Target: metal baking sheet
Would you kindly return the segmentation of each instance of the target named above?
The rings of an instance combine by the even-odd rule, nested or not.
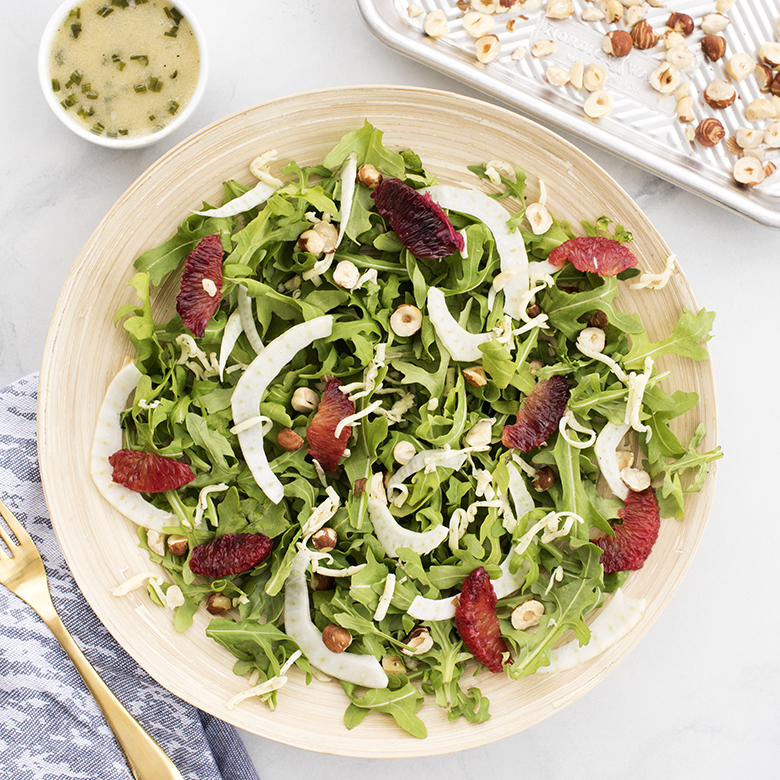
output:
[[[736,157],[729,153],[725,140],[713,148],[705,148],[686,138],[686,126],[676,119],[676,100],[671,96],[663,96],[649,85],[649,75],[665,57],[666,49],[661,41],[651,50],[634,49],[626,58],[608,57],[601,49],[602,38],[609,29],[625,29],[624,23],[582,22],[581,11],[590,5],[586,0],[574,0],[575,12],[568,20],[548,19],[544,7],[495,15],[492,33],[498,36],[501,46],[499,57],[484,66],[476,60],[474,39],[461,27],[462,12],[453,0],[413,0],[425,13],[440,8],[447,17],[450,33],[440,38],[429,38],[423,31],[424,14],[411,18],[407,0],[357,0],[361,13],[372,31],[388,46],[488,94],[534,118],[586,140],[669,181],[763,225],[780,229],[780,170],[750,189],[733,181],[732,170]],[[723,122],[727,139],[740,127],[765,127],[772,119],[748,123],[743,109],[754,99],[772,97],[761,93],[756,75],[734,82],[727,74],[727,58],[740,51],[758,57],[759,46],[766,41],[778,41],[777,23],[780,16],[780,0],[740,0],[725,14],[732,23],[720,34],[727,42],[726,56],[713,64],[701,53],[699,21],[704,14],[715,12],[715,1],[697,2],[679,0],[664,8],[647,7],[646,20],[661,34],[672,11],[688,14],[696,23],[696,29],[685,41],[696,56],[696,66],[681,73],[690,83],[697,121],[711,115]],[[608,72],[606,87],[614,96],[614,108],[608,116],[594,121],[582,113],[587,91],[549,85],[544,71],[553,64],[568,69],[577,61],[603,64]],[[712,109],[702,98],[703,89],[716,77],[732,82],[737,90],[737,101],[727,109]],[[558,50],[546,57],[534,58],[530,53],[534,41],[551,38]],[[765,149],[765,160],[780,166],[780,149]],[[520,45],[529,51],[522,60],[512,60],[511,53]]]

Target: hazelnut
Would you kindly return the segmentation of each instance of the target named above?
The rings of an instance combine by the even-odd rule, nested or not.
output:
[[[388,654],[382,658],[381,665],[384,671],[389,674],[404,674],[406,670],[400,656]]]
[[[595,310],[590,316],[588,320],[588,326],[604,330],[610,322],[608,316],[603,310]]]
[[[401,465],[405,465],[410,462],[416,453],[416,448],[413,443],[405,440],[401,440],[393,447],[393,456],[396,462]]]
[[[633,28],[631,34],[634,46],[639,49],[649,49],[655,46],[658,42],[658,36],[651,25],[646,20],[640,20]]]
[[[680,69],[685,70],[693,68],[696,64],[696,56],[686,45],[681,45],[670,48],[667,52],[666,60]]]
[[[435,9],[426,14],[423,24],[423,28],[426,35],[430,37],[436,38],[444,36],[450,31],[444,11],[440,9]]]
[[[566,19],[573,15],[574,11],[574,5],[573,0],[547,0],[546,15],[549,18],[561,20]]]
[[[602,9],[592,6],[588,6],[581,12],[581,19],[586,22],[595,22],[604,20],[606,15]]]
[[[475,39],[480,38],[490,33],[494,25],[493,16],[476,11],[472,11],[465,14],[462,19],[462,25],[464,30]]]
[[[606,336],[604,330],[596,327],[587,327],[578,334],[577,343],[581,348],[590,352],[601,353],[604,349],[606,341]]]
[[[335,624],[328,624],[322,633],[322,639],[325,645],[331,652],[338,653],[344,652],[350,645],[352,641],[352,635],[344,628]]]
[[[165,555],[165,540],[163,535],[152,529],[147,529],[146,534],[147,545],[151,551],[162,557]]]
[[[463,369],[462,372],[463,376],[467,384],[474,387],[482,387],[486,385],[487,381],[484,369],[480,366],[473,366]]]
[[[367,482],[367,478],[359,478],[353,482],[352,489],[353,495],[358,496],[362,495],[365,490],[365,486]]]
[[[549,66],[545,73],[547,80],[552,86],[564,86],[569,82],[570,78],[569,71],[559,66]],[[535,205],[542,205],[540,204],[532,204]],[[540,232],[545,232],[544,230]]]
[[[294,452],[300,449],[304,444],[304,439],[292,429],[284,427],[278,433],[276,439],[278,445],[287,452]]]
[[[338,542],[338,535],[334,529],[326,526],[321,528],[314,533],[311,538],[312,543],[316,549],[322,552],[328,552],[334,549]]]
[[[527,50],[522,45],[518,45],[512,52],[510,58],[514,61],[518,61],[523,59],[527,55]]]
[[[569,74],[569,80],[571,85],[574,89],[579,90],[583,88],[584,67],[584,62],[581,60],[575,63],[572,67]]]
[[[496,12],[499,4],[497,0],[471,0],[471,7],[477,11],[488,14],[492,14]]]
[[[477,40],[475,45],[476,49],[476,57],[479,62],[485,64],[490,62],[497,58],[500,52],[500,43],[498,37],[492,33]]]
[[[701,145],[705,147],[715,147],[725,136],[725,130],[721,122],[717,119],[708,117],[702,120],[695,129],[695,140]]]
[[[608,115],[611,111],[614,105],[614,99],[611,93],[605,90],[599,90],[591,94],[585,102],[583,109],[586,116],[593,118],[601,118]]]
[[[685,37],[680,33],[666,27],[663,34],[663,40],[666,50],[677,46],[681,46],[685,45]]]
[[[478,421],[466,434],[464,438],[468,447],[485,447],[489,446],[492,440],[492,434],[493,420],[485,418]]]
[[[701,42],[701,47],[704,54],[709,60],[714,62],[719,60],[724,56],[726,49],[726,42],[723,37],[713,34],[709,34],[704,36]]]
[[[541,39],[534,43],[531,51],[532,57],[539,58],[552,54],[557,51],[558,47],[551,39]]]
[[[692,122],[695,118],[693,110],[693,106],[694,102],[692,96],[687,96],[682,98],[677,102],[676,111],[679,122],[685,123]]]
[[[763,143],[764,137],[764,131],[756,128],[738,127],[736,131],[736,141],[741,149],[750,149],[759,147]]]
[[[759,56],[761,60],[772,68],[776,68],[780,67],[780,43],[772,42],[764,42],[759,49]]]
[[[555,478],[555,474],[553,470],[548,464],[538,469],[532,481],[532,486],[535,491],[540,492],[546,491],[554,484]]]
[[[741,52],[734,55],[728,60],[727,69],[730,76],[738,81],[743,80],[753,73],[756,68],[756,62],[747,53]]]
[[[715,79],[707,85],[703,92],[704,100],[712,107],[718,109],[723,109],[733,104],[736,99],[736,89],[729,83],[720,79]]]
[[[291,401],[291,406],[295,411],[307,413],[316,409],[319,403],[319,395],[313,390],[307,387],[299,387],[293,393]]]
[[[651,486],[651,480],[649,475],[645,470],[629,467],[621,469],[620,476],[621,481],[633,492],[640,492]]]
[[[619,471],[621,471],[632,466],[634,461],[634,455],[632,451],[628,450],[618,450],[616,453]]]
[[[215,615],[221,615],[233,606],[231,599],[221,593],[215,593],[211,593],[206,603],[206,608],[209,613]]]
[[[624,13],[624,5],[618,0],[599,0],[599,8],[604,12],[606,22],[613,23],[620,21]]]
[[[371,189],[372,189],[382,182],[383,178],[379,170],[374,165],[367,163],[360,166],[357,173],[357,178],[358,182]]]
[[[765,173],[761,161],[753,157],[746,156],[736,161],[733,170],[733,176],[736,181],[747,186],[754,186],[762,182],[765,177]]]
[[[324,253],[325,241],[322,235],[317,231],[312,228],[301,233],[296,244],[297,248],[304,252],[306,252],[318,257]]]
[[[671,63],[667,62],[662,62],[650,75],[649,79],[652,87],[663,94],[668,94],[673,92],[679,86],[681,79],[681,75],[679,69]]]
[[[725,144],[727,151],[731,154],[735,156],[741,156],[743,149],[739,145],[735,136],[729,136],[726,140]]]
[[[770,148],[780,148],[780,122],[775,121],[769,124],[764,130],[764,143]]]
[[[423,316],[421,312],[416,306],[409,304],[402,304],[396,308],[390,318],[390,325],[396,335],[404,337],[411,336],[418,332],[422,326]]]
[[[338,241],[338,230],[333,223],[325,220],[321,220],[313,226],[313,230],[323,239],[323,252],[327,253],[335,251],[336,245]]]
[[[526,313],[528,317],[532,319],[539,316],[542,312],[541,308],[538,304],[534,304],[529,305],[526,309]]]
[[[612,30],[605,35],[602,41],[602,48],[605,53],[617,57],[625,57],[630,53],[633,47],[633,40],[631,34],[624,30]]]
[[[730,24],[730,20],[726,17],[719,13],[710,13],[702,16],[701,29],[707,35],[720,33]]]
[[[773,70],[765,63],[762,62],[757,64],[755,75],[758,82],[760,91],[763,93],[770,92],[774,75]]]
[[[332,279],[334,284],[348,290],[354,290],[357,285],[360,278],[360,271],[351,260],[342,260],[337,265],[333,272]]]
[[[417,627],[411,631],[403,641],[406,648],[402,649],[402,653],[409,656],[420,655],[426,653],[432,649],[434,643],[427,628],[421,627]]]
[[[776,170],[776,166],[774,162],[768,161],[764,167],[764,173],[765,177],[770,177]]]
[[[424,9],[420,6],[416,4],[409,4],[407,8],[407,13],[410,18],[416,18],[420,16],[425,13]]]
[[[189,548],[188,541],[186,536],[178,535],[174,534],[167,537],[167,545],[170,552],[175,556],[180,557],[188,555]]]
[[[765,99],[757,99],[750,102],[745,109],[745,118],[749,121],[756,121],[764,119],[773,118],[777,117],[778,108],[771,100]]]
[[[316,572],[312,574],[311,579],[308,584],[310,589],[314,592],[324,591],[333,589],[334,585],[334,578],[330,576]]]
[[[596,64],[590,64],[584,69],[583,80],[583,85],[586,90],[590,92],[594,92],[603,89],[605,85],[607,77],[607,72],[603,65]]]
[[[673,12],[670,16],[667,22],[667,27],[687,37],[693,33],[694,29],[694,21],[688,14]]]
[[[528,367],[531,374],[535,376],[537,372],[544,368],[544,364],[541,360],[535,359],[530,361]]]
[[[541,617],[544,613],[545,609],[543,604],[536,600],[532,599],[525,602],[514,609],[510,618],[512,626],[517,630],[522,630],[539,625]]]

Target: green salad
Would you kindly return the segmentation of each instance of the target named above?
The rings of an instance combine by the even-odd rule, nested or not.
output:
[[[608,600],[641,618],[642,604],[619,593],[637,563],[605,567],[603,539],[619,538],[633,493],[652,496],[663,524],[684,518],[684,493],[699,490],[719,449],[701,454],[702,424],[690,441],[679,441],[669,423],[698,404],[695,392],[665,393],[656,360],[667,353],[704,361],[714,314],[684,310],[669,337],[652,343],[637,315],[619,311],[621,285],[662,286],[670,273],[653,276],[633,267],[611,276],[549,262],[550,253],[577,235],[609,240],[609,247],[631,247],[631,232],[603,217],[574,229],[538,204],[526,215],[524,170],[494,161],[474,161],[469,180],[456,187],[439,184],[412,150],[386,147],[382,132],[367,123],[344,136],[319,165],[276,164],[272,153],[253,161],[257,187],[225,181],[223,201],[187,216],[167,242],[140,255],[131,284],[140,299],[115,313],[135,349],[134,362],[121,370],[108,390],[96,431],[91,471],[101,493],[139,526],[138,536],[160,576],[142,573],[114,591],[120,595],[141,584],[160,607],[173,609],[175,630],[186,631],[201,606],[214,614],[206,633],[235,656],[235,674],[248,676],[246,697],[274,708],[294,664],[310,679],[330,679],[345,690],[345,725],[353,729],[370,711],[384,713],[415,738],[427,735],[419,710],[426,701],[446,709],[448,718],[482,722],[490,717],[488,701],[479,688],[472,644],[455,623],[460,593],[473,571],[487,571],[498,603],[491,613],[503,642],[498,671],[514,679],[567,667],[567,647],[591,647],[590,658],[618,637],[595,636],[589,617]],[[377,208],[375,185],[395,179],[443,207],[459,249],[435,260],[416,257]],[[180,314],[155,323],[150,305],[156,290],[210,236],[221,258],[221,284],[203,277],[203,288],[216,305],[199,337],[186,327]],[[164,457],[188,465],[193,477],[178,489],[134,492],[116,483],[106,462],[120,448]],[[240,574],[199,576],[190,567],[194,551],[224,535],[262,535],[273,542],[265,560]],[[537,387],[555,377],[566,390],[565,411],[553,420],[544,442],[525,450],[505,444],[506,432]],[[318,461],[314,418],[332,393],[352,404],[330,435],[345,444],[330,469]]]

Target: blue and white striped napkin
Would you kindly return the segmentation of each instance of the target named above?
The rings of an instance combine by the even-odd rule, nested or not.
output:
[[[187,780],[259,780],[235,728],[176,698],[150,678],[110,635],[86,602],[67,566],[52,529],[41,486],[36,447],[36,409],[37,375],[30,375],[0,391],[0,497],[26,527],[37,546],[47,570],[53,601],[61,619],[110,688],[164,749]],[[35,611],[0,585],[0,778],[18,780],[132,780],[132,775],[98,707],[69,659]]]

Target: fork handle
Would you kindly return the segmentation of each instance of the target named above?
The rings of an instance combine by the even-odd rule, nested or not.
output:
[[[87,659],[63,624],[57,614],[41,616],[72,661],[98,704],[119,745],[136,780],[185,780],[162,749],[112,692]]]

